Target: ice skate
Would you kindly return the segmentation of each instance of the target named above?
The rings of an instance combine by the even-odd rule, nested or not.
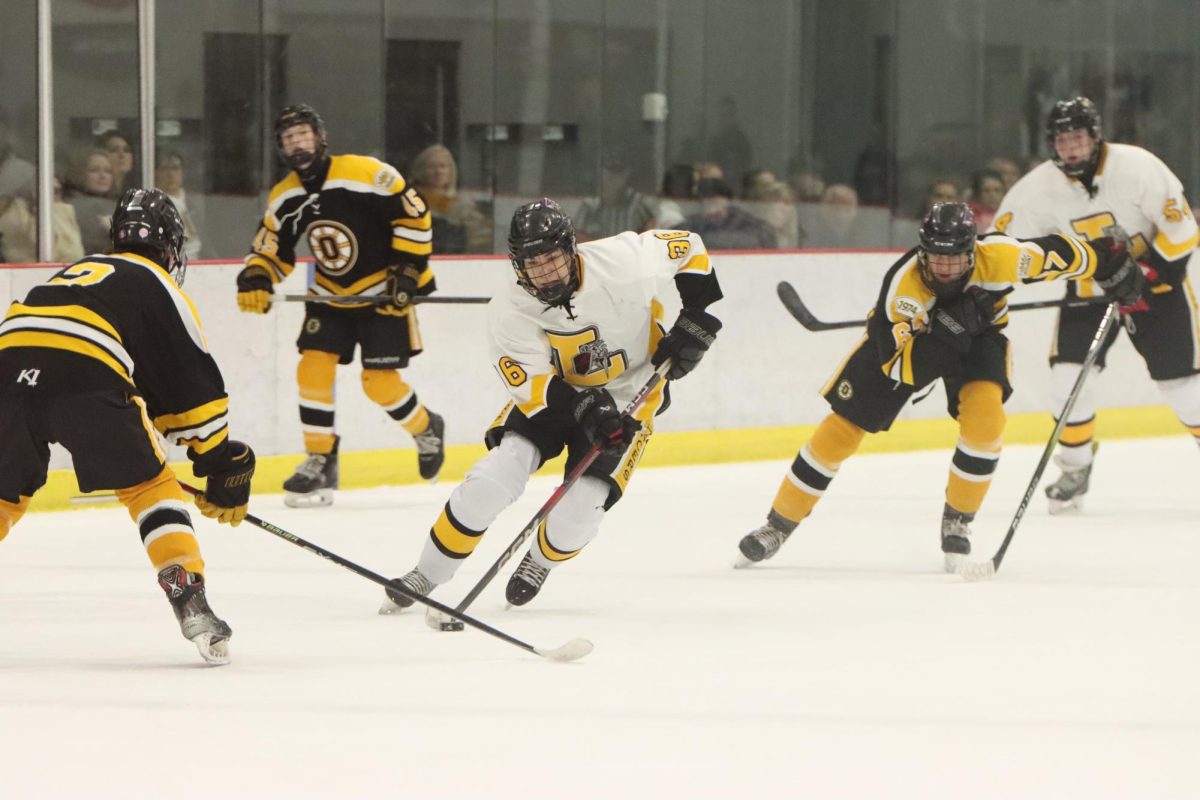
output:
[[[438,475],[445,459],[444,420],[441,416],[429,410],[429,424],[425,431],[414,436],[418,453],[419,473],[422,478],[433,483],[437,481]]]
[[[967,514],[959,512],[947,505],[944,509],[944,513],[941,528],[941,547],[944,554],[944,570],[948,573],[957,573],[971,551],[971,545],[969,539],[971,532],[969,526],[974,518],[974,514]]]
[[[739,555],[734,568],[744,568],[773,557],[790,536],[792,531],[782,531],[769,522],[753,531],[742,538],[739,544]]]
[[[414,593],[426,597],[437,585],[429,580],[419,569],[415,568],[397,580]],[[412,606],[415,601],[411,598],[391,589],[385,589],[385,598],[377,613],[384,615],[390,615],[398,613]]]
[[[333,490],[338,488],[338,439],[335,438],[333,450],[328,454],[309,454],[306,460],[299,465],[294,473],[283,485],[285,493],[284,504],[293,508],[303,508],[329,506],[333,501]]]
[[[158,582],[165,592],[177,618],[183,636],[196,645],[201,656],[210,664],[220,665],[229,664],[228,641],[232,634],[231,628],[214,614],[206,600],[204,579],[201,575],[187,572],[182,566],[175,565],[162,570],[158,575]]]
[[[533,560],[532,555],[527,552],[511,577],[506,587],[506,599],[509,607],[525,605],[537,595],[549,573],[548,569],[542,567]]]
[[[1049,513],[1053,515],[1082,511],[1083,496],[1088,492],[1092,461],[1085,465],[1072,465],[1065,462],[1061,456],[1056,456],[1055,461],[1063,471],[1058,479],[1045,488]],[[1093,457],[1098,447],[1098,443],[1092,442]]]

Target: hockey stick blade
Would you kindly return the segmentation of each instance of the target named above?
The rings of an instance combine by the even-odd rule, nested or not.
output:
[[[399,580],[389,579],[283,529],[248,512],[244,517],[245,521],[289,543],[336,564],[368,580],[391,590],[427,607],[435,609],[450,618],[526,651],[550,660],[563,662],[578,659],[592,651],[593,645],[586,640],[574,639],[559,648],[548,650],[538,648],[478,619],[444,605],[433,599],[413,591]],[[193,497],[201,494],[200,490],[180,481],[181,488]]]
[[[826,323],[817,319],[802,301],[794,287],[786,281],[782,281],[777,284],[777,295],[787,311],[808,330],[819,331],[857,327],[861,327],[866,322],[863,320],[848,321],[836,323]]]
[[[995,577],[996,573],[995,565],[993,560],[989,559],[985,561],[965,561],[959,566],[958,574],[965,580],[969,582],[977,582],[989,580]]]

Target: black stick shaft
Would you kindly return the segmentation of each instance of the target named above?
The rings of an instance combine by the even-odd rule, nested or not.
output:
[[[1006,534],[1001,544],[992,559],[993,570],[998,570],[1054,450],[1071,411],[1110,331],[1119,318],[1116,304],[1110,302],[1104,316],[1093,337],[1080,372],[1062,409],[1033,475]]]
[[[304,294],[275,295],[272,299],[293,302],[338,303],[354,302],[352,303],[392,304],[392,298],[387,295],[359,295],[335,296]],[[467,296],[418,296],[411,299],[411,304],[487,304],[491,298],[487,297]]]
[[[804,303],[793,286],[784,280],[777,285],[777,294],[788,312],[807,329],[813,331],[823,331],[840,329],[859,328],[867,324],[865,319],[834,321],[824,321],[817,319]],[[1009,312],[1028,310],[1063,307],[1081,307],[1111,302],[1107,298],[1098,297],[1089,299],[1068,300],[1058,299],[1009,304],[1007,308]]]
[[[270,533],[288,542],[347,569],[373,582],[460,621],[487,634],[534,654],[543,655],[535,647],[468,615],[463,614],[450,607],[412,591],[399,580],[391,580],[363,567],[260,518],[248,513],[245,520]],[[194,496],[200,493],[196,488],[180,482],[184,491]]]

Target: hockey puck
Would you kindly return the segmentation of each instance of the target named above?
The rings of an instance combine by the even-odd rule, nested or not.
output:
[[[454,620],[450,621],[444,621],[439,624],[439,630],[456,632],[464,630],[464,625],[461,621]]]

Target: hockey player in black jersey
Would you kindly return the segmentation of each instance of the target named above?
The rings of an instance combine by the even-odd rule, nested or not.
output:
[[[289,506],[328,505],[338,482],[338,437],[335,432],[334,382],[337,366],[352,363],[356,346],[361,347],[362,383],[365,394],[415,438],[420,477],[435,481],[444,460],[444,420],[423,406],[399,373],[423,348],[412,298],[432,293],[437,288],[428,262],[432,249],[432,219],[423,199],[391,165],[363,155],[329,155],[324,121],[310,106],[300,104],[283,109],[275,121],[276,144],[282,159],[293,169],[270,192],[268,208],[237,281],[238,305],[243,312],[264,313],[270,309],[272,288],[294,270],[296,243],[303,237],[316,262],[311,292],[331,297],[371,294],[391,296],[392,303],[334,302],[309,303],[297,345],[301,355],[297,371],[300,418],[308,457],[284,485]]]
[[[196,644],[205,661],[226,664],[231,629],[207,605],[204,566],[183,495],[159,443],[159,435],[186,447],[196,476],[207,478],[206,490],[195,499],[202,514],[236,526],[246,515],[255,458],[249,445],[229,439],[226,418],[228,400],[220,372],[210,353],[194,307],[180,288],[186,267],[182,221],[170,198],[158,190],[129,189],[121,198],[111,219],[112,254],[89,256],[59,272],[9,308],[0,329],[0,540],[16,524],[47,477],[50,442],[59,443],[70,452],[81,491],[112,489],[129,511],[185,637]]]

